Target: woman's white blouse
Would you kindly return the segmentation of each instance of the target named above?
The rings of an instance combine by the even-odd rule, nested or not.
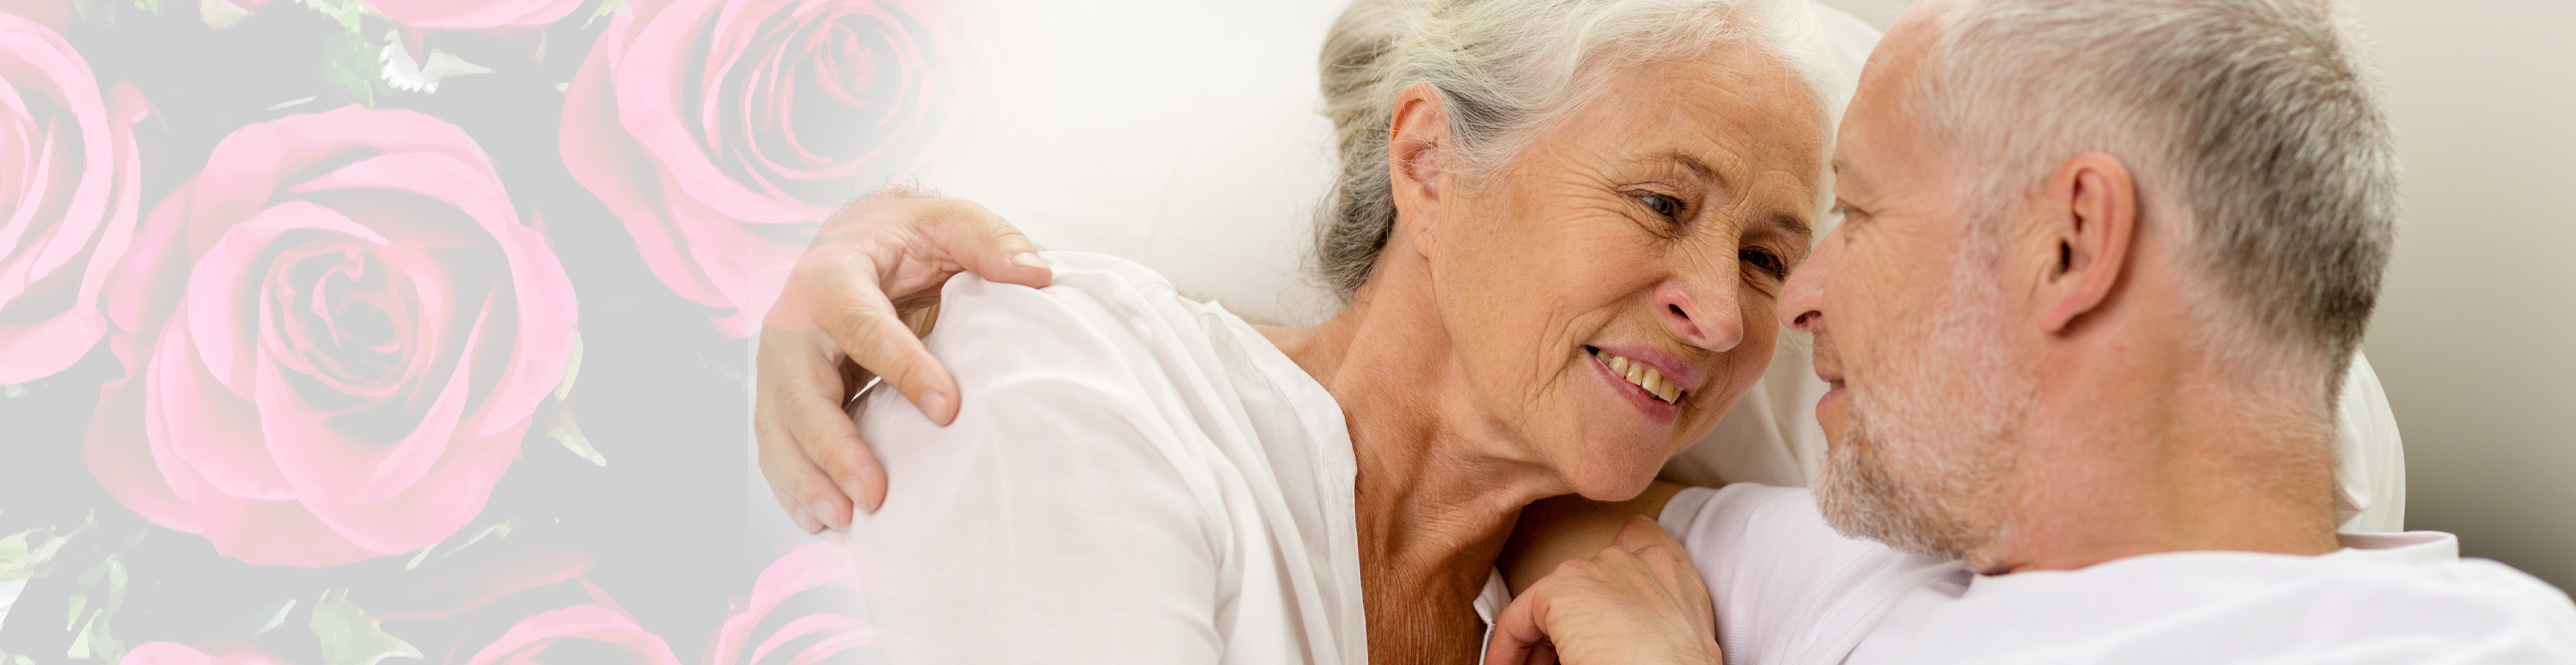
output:
[[[1052,251],[1053,285],[1036,290],[962,275],[945,285],[937,329],[925,341],[959,381],[963,404],[953,425],[936,427],[892,390],[861,398],[860,431],[888,470],[889,490],[881,511],[855,519],[849,534],[879,646],[896,663],[1365,663],[1366,646],[1352,502],[1355,467],[1342,413],[1328,392],[1243,320],[1213,303],[1191,302],[1151,270],[1119,258]]]

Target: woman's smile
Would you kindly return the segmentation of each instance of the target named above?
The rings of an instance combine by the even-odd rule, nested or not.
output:
[[[1677,419],[1680,401],[1689,395],[1688,387],[1696,382],[1669,363],[1653,361],[1586,345],[1584,350],[1603,379],[1606,387],[1642,413],[1649,421],[1667,427]],[[1631,350],[1631,354],[1645,357],[1645,353]]]

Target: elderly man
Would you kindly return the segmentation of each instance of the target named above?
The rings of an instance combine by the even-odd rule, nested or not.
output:
[[[1519,595],[1499,619],[1488,661],[1515,662],[1544,653],[1571,662],[2576,662],[2576,608],[2563,593],[2498,563],[2461,560],[2448,533],[2335,534],[2332,436],[2337,385],[2366,325],[2393,238],[2395,164],[2382,107],[2324,2],[2308,0],[1926,0],[1912,9],[1880,43],[1838,133],[1836,198],[1844,219],[1795,273],[1779,303],[1782,322],[1814,336],[1815,368],[1833,388],[1816,407],[1832,446],[1815,488],[1661,486],[1623,505],[1561,501],[1527,513],[1506,562]],[[971,206],[907,199],[864,211],[922,227],[851,253],[863,259],[814,306],[850,310],[833,337],[811,332],[763,340],[763,368],[803,368],[794,379],[831,379],[806,356],[846,345],[868,366],[898,368],[895,384],[916,397],[955,394],[872,292],[916,293],[964,265],[997,279],[1039,285],[1046,276],[1006,260],[1027,242]],[[884,485],[859,446],[796,447],[792,442],[848,435],[827,417],[764,422],[764,459],[783,498],[831,483],[819,467],[860,470],[849,495],[869,504]],[[849,503],[815,503],[798,516],[810,529],[843,519]],[[1696,571],[1674,566],[1666,530],[1677,535]],[[925,399],[934,419],[954,413],[954,400]]]
[[[2462,561],[2448,533],[2335,534],[2332,443],[2336,387],[2364,330],[2392,241],[2396,169],[2382,107],[2323,3],[2300,0],[1932,0],[1914,6],[1873,53],[1838,134],[1836,197],[1844,219],[1797,272],[1778,305],[1783,323],[1813,335],[1816,373],[1833,387],[1816,407],[1832,446],[1814,490],[1738,486],[1658,492],[1620,507],[1558,506],[1547,519],[1557,531],[1589,531],[1598,546],[1628,509],[1661,516],[1705,579],[1728,662],[2576,662],[2576,610],[2563,593],[2494,561]],[[1653,621],[1603,620],[1677,593],[1615,547],[1532,585],[1506,614],[1494,654],[1510,661],[1543,636],[1570,662],[1631,659]],[[1540,554],[1518,565],[1522,580],[1548,567]]]

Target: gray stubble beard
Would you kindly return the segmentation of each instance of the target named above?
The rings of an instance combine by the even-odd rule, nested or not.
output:
[[[1994,261],[1973,251],[1953,263],[1954,276],[1934,305],[1941,309],[1922,342],[1895,358],[1894,371],[1872,391],[1850,392],[1850,414],[1839,446],[1830,451],[1813,484],[1815,500],[1828,525],[1846,536],[1875,540],[1912,555],[1962,559],[1974,546],[2000,538],[2018,426],[2031,400],[2026,373],[2007,356],[2003,293],[1991,280]],[[1952,396],[1944,403],[1934,403],[1934,396]]]

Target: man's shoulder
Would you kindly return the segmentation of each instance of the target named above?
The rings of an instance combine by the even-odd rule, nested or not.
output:
[[[1195,302],[1180,294],[1167,279],[1150,269],[1122,258],[1077,252],[1047,252],[1043,255],[1055,272],[1051,285],[1041,289],[987,280],[963,273],[943,287],[938,323],[923,343],[951,370],[963,391],[1010,390],[1033,381],[1044,384],[1073,380],[1100,388],[1163,389],[1223,370],[1213,359],[1247,342],[1236,330],[1239,320],[1217,305]]]
[[[1048,346],[1075,344],[1105,347],[1137,342],[1173,343],[1187,341],[1156,334],[1157,329],[1174,323],[1191,324],[1186,305],[1194,304],[1179,296],[1168,280],[1151,269],[1123,258],[1078,252],[1046,252],[1042,255],[1053,271],[1052,283],[1043,289],[991,281],[970,273],[960,273],[942,288],[938,322],[927,342],[970,343],[979,347],[959,350],[968,353],[990,350],[980,345],[998,341],[1020,346]]]
[[[1965,573],[1958,563],[1913,556],[1873,541],[1840,534],[1823,518],[1809,489],[1739,483],[1720,488],[1690,488],[1675,495],[1665,508],[1660,521],[1681,540],[1711,594],[1721,639],[1734,662],[1823,662],[1847,655],[1901,599],[1925,589],[1953,588]]]
[[[2174,552],[2121,559],[2076,571],[2056,572],[2077,587],[2096,584],[2122,586],[2157,580],[2156,588],[2187,596],[2347,596],[2352,603],[2398,605],[2463,601],[2476,603],[2535,602],[2576,614],[2565,593],[2537,578],[2494,561],[2459,558],[2457,538],[2442,532],[2418,531],[2401,533],[2340,535],[2345,548],[2319,557],[2218,551]],[[2011,576],[1980,582],[1998,588]],[[2033,581],[2047,581],[2045,576],[2030,576]],[[2178,583],[2184,580],[2206,580],[2198,583]]]
[[[1055,272],[1051,285],[1038,289],[962,274],[943,288],[939,320],[924,344],[956,380],[961,400],[956,422],[946,427],[931,426],[903,401],[887,394],[862,402],[861,435],[892,448],[933,448],[948,456],[971,455],[958,445],[917,443],[916,439],[973,439],[978,446],[995,449],[1112,447],[1149,449],[1187,468],[1201,468],[1191,460],[1257,450],[1264,435],[1311,434],[1303,430],[1259,427],[1273,410],[1300,416],[1332,398],[1248,324],[1215,304],[1190,300],[1152,269],[1118,257],[1074,252],[1047,252],[1042,255]],[[880,450],[891,458],[905,451]]]
[[[1207,387],[1224,369],[1208,359],[1217,340],[1208,331],[1207,311],[1179,296],[1161,276],[1133,262],[1101,255],[1049,251],[1043,255],[1055,273],[1049,287],[1033,288],[961,274],[943,287],[937,326],[922,342],[955,379],[960,402],[955,419],[946,425],[934,424],[893,390],[873,390],[852,407],[863,439],[869,442],[894,481],[885,512],[898,513],[897,499],[935,504],[950,512],[948,503],[1019,512],[1056,500],[1171,506],[1206,504],[1205,487],[1220,473],[1208,461],[1223,432],[1206,424],[1240,409],[1234,400]]]
[[[2413,662],[2426,659],[2463,659],[2467,662],[2576,662],[2576,607],[2565,594],[2535,578],[2490,561],[2414,553],[2348,551],[2312,557],[2231,552],[2178,552],[2135,557],[2070,571],[2040,571],[1976,578],[1956,601],[1917,604],[1888,623],[1893,639],[1863,651],[1872,656],[1906,652],[1947,656],[1898,660],[1946,662],[2043,653],[2060,662],[2125,662],[2153,659],[2187,662],[2248,662],[2279,658],[2320,658],[2350,662]]]

